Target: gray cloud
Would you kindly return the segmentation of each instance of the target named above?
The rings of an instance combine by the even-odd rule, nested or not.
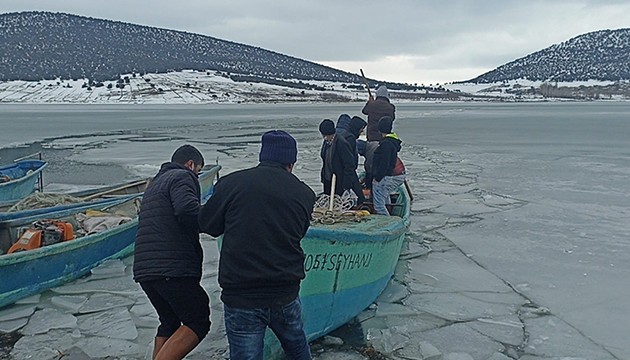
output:
[[[626,1],[554,0],[508,1],[494,0],[478,1],[454,0],[447,2],[437,2],[425,0],[400,0],[387,2],[372,0],[321,0],[317,1],[287,0],[262,1],[248,0],[215,1],[191,0],[181,2],[162,0],[118,0],[98,1],[76,0],[2,0],[0,12],[35,10],[57,11],[192,32],[260,47],[296,57],[327,64],[350,64],[344,70],[356,72],[359,64],[386,67],[372,72],[382,74],[384,80],[415,82],[416,78],[445,81],[461,80],[463,70],[485,72],[507,62],[589,31],[630,26],[627,16],[630,11],[630,4]],[[469,73],[465,78],[476,77],[480,73]],[[440,77],[432,78],[431,71]],[[406,61],[402,67],[400,61]]]

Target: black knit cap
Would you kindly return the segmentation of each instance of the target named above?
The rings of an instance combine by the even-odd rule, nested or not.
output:
[[[284,131],[280,130],[272,130],[263,134],[261,142],[262,146],[259,156],[259,162],[267,161],[276,162],[284,165],[293,164],[297,161],[297,144],[295,139],[291,135]]]
[[[320,123],[319,127],[319,131],[323,136],[335,134],[335,125],[333,121],[329,119],[325,119]]]
[[[388,134],[392,132],[393,121],[391,117],[387,116],[383,116],[379,121],[378,124],[378,128],[379,132],[386,134]]]

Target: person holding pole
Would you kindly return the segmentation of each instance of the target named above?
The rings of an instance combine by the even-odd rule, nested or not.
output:
[[[371,194],[373,177],[371,171],[374,152],[378,146],[378,142],[382,139],[382,134],[379,132],[378,125],[380,119],[387,116],[393,121],[395,118],[395,106],[390,102],[388,88],[384,85],[379,86],[376,91],[376,98],[373,97],[366,78],[361,69],[362,75],[368,91],[369,98],[362,110],[363,114],[367,115],[367,141],[365,152],[365,184]]]

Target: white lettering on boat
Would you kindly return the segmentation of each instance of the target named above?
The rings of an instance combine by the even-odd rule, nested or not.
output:
[[[310,254],[306,255],[304,264],[306,272],[313,270],[314,271],[320,271],[351,270],[370,267],[372,257],[372,253],[355,254],[333,253],[334,254],[325,253],[323,254]]]

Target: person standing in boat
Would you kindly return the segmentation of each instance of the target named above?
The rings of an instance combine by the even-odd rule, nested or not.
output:
[[[357,148],[357,140],[363,132],[367,124],[365,120],[358,116],[352,116],[347,134],[344,138],[350,148],[352,159],[352,172],[347,172],[347,176],[344,176],[341,183],[344,190],[351,190],[357,195],[357,206],[361,205],[366,200],[362,190],[362,187],[358,178],[357,172],[359,155]]]
[[[170,162],[164,163],[145,191],[139,214],[139,222],[136,237],[133,270],[134,281],[138,282],[158,314],[160,323],[154,342],[153,359],[182,359],[208,334],[211,325],[210,316],[209,297],[200,284],[202,273],[203,253],[199,237],[198,216],[200,208],[200,187],[197,177],[204,164],[203,155],[192,145],[183,145],[174,152]]]
[[[365,163],[365,181],[367,188],[371,190],[372,180],[372,172],[367,170],[372,168],[373,155],[378,143],[381,139],[382,135],[378,128],[379,121],[382,117],[387,116],[391,118],[392,122],[395,120],[395,106],[390,102],[388,88],[384,85],[380,85],[376,91],[376,98],[373,98],[371,94],[361,113],[366,114],[368,119],[367,124],[367,141],[365,152],[366,156]]]
[[[324,139],[321,151],[322,162],[321,179],[323,186],[324,193],[330,195],[332,186],[332,181],[333,173],[335,176],[335,194],[341,196],[347,190],[353,190],[354,179],[356,176],[356,166],[353,151],[350,145],[340,133],[338,128],[336,133],[334,124],[331,120],[325,119],[320,124],[319,129]],[[350,134],[347,130],[345,133]],[[346,181],[349,179],[353,181]]]
[[[394,170],[396,166],[399,150],[400,152],[402,142],[396,133],[392,133],[392,126],[393,120],[387,116],[380,119],[378,126],[379,131],[382,133],[383,137],[375,151],[372,165],[373,171],[372,197],[374,208],[377,214],[386,215],[390,215],[385,205],[390,203],[390,193],[397,189],[405,181],[405,174],[394,175]]]
[[[297,159],[297,143],[291,135],[281,130],[271,130],[262,135],[262,145],[259,156],[259,164],[255,167],[234,172],[222,177],[216,184],[214,193],[200,211],[199,224],[201,231],[215,237],[223,235],[220,251],[218,281],[222,289],[221,298],[224,305],[225,325],[231,359],[262,359],[265,332],[268,327],[276,334],[287,357],[296,360],[311,359],[310,349],[304,331],[301,317],[302,305],[298,295],[301,281],[305,276],[304,262],[305,258],[300,242],[307,232],[316,198],[315,193],[292,173]]]

